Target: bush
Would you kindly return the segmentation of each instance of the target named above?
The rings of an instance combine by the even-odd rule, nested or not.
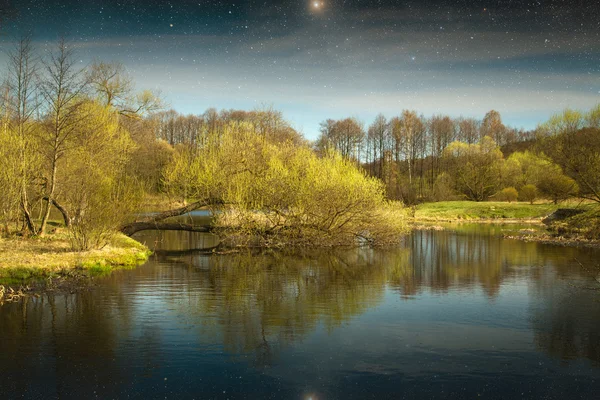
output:
[[[534,202],[538,195],[538,190],[536,186],[531,184],[527,184],[522,187],[519,193],[519,199],[522,201],[526,201],[530,203],[531,205]]]
[[[509,187],[501,190],[497,196],[498,200],[502,201],[513,202],[511,201],[516,201],[518,197],[518,193],[516,189],[513,187]]]
[[[455,200],[456,196],[453,189],[453,183],[452,179],[448,173],[441,173],[436,179],[433,186],[434,198],[435,201],[442,201]]]

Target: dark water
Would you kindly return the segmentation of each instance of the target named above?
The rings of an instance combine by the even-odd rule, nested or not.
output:
[[[600,391],[600,314],[599,251],[547,246],[501,239],[501,227],[465,226],[458,232],[415,232],[402,247],[391,249],[362,249],[317,251],[293,256],[280,253],[210,256],[184,251],[188,243],[210,246],[213,239],[198,234],[176,233],[161,237],[143,236],[145,240],[161,249],[175,248],[176,253],[160,253],[144,266],[102,278],[91,290],[71,295],[48,295],[0,307],[0,397],[8,399],[23,397],[72,399],[109,398],[169,398],[344,399],[348,398],[547,399],[595,399]]]

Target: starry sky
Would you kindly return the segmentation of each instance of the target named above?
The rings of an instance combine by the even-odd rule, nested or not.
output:
[[[270,1],[158,0],[0,0],[0,9],[3,14],[0,43],[4,47],[21,32],[31,30],[42,53],[63,35],[76,46],[82,66],[95,58],[119,61],[127,66],[140,88],[159,89],[170,106],[182,113],[202,113],[207,107],[249,109],[273,105],[310,139],[316,138],[320,121],[354,116],[369,124],[379,111],[390,118],[405,109],[413,109],[427,116],[438,113],[480,118],[491,109],[499,110],[506,124],[529,129],[566,107],[586,109],[600,102],[600,6],[593,0],[486,1],[468,0],[391,1],[385,0],[274,0]]]

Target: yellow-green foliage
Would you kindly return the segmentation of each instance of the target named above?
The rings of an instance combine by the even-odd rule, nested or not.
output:
[[[16,135],[9,130],[7,121],[0,120],[3,124],[0,128],[0,186],[2,190],[0,197],[0,222],[6,223],[14,218],[19,204],[20,185],[19,176],[19,147]]]
[[[498,200],[502,201],[506,201],[510,203],[517,200],[518,196],[518,194],[517,190],[513,187],[503,188],[497,195]]]
[[[266,245],[295,244],[317,244],[324,245],[353,244],[358,239],[374,242],[386,242],[399,239],[405,228],[400,205],[389,205],[385,200],[383,184],[377,179],[368,177],[351,162],[332,152],[319,157],[309,148],[289,142],[272,142],[253,131],[251,125],[232,124],[218,137],[211,137],[202,147],[181,149],[165,171],[164,182],[174,195],[205,199],[215,199],[229,206],[218,214],[216,224],[230,237],[237,236],[260,238]]]
[[[520,200],[529,202],[531,205],[534,202],[537,196],[537,188],[536,186],[531,184],[527,184],[522,187],[519,193],[519,198]]]
[[[96,102],[88,101],[77,110],[82,115],[79,134],[72,147],[70,161],[63,166],[64,172],[59,186],[69,188],[64,195],[66,208],[74,211],[72,217],[73,223],[69,230],[71,241],[76,250],[85,250],[102,247],[108,243],[120,224],[134,211],[141,197],[136,182],[127,175],[125,169],[130,155],[134,148],[134,144],[126,130],[119,126],[118,116],[112,108],[100,105]]]
[[[528,194],[533,194],[533,200],[538,196],[538,188],[542,195],[543,195],[557,202],[576,195],[578,191],[578,185],[574,180],[564,174],[560,166],[554,163],[544,155],[538,155],[527,151],[525,152],[515,152],[508,158],[505,164],[505,171],[506,181],[512,183],[521,193],[526,186],[534,186],[536,189],[535,193],[531,192],[531,188],[525,189],[523,201],[533,201]]]
[[[499,148],[492,138],[486,136],[477,144],[470,144],[459,142],[453,142],[444,150],[443,157],[450,169],[450,175],[453,179],[454,186],[456,190],[470,200],[481,201],[486,199],[496,192],[500,183],[501,171],[503,164],[503,155]]]

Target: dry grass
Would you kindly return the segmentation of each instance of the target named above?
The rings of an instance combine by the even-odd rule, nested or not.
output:
[[[21,280],[30,278],[72,274],[76,271],[83,273],[96,274],[105,273],[117,267],[134,266],[146,260],[150,253],[147,248],[132,239],[120,234],[115,237],[111,244],[100,250],[77,252],[72,250],[67,235],[60,232],[45,237],[27,238],[18,237],[4,238],[0,239],[0,280]]]
[[[425,203],[417,206],[414,214],[416,221],[447,221],[464,220],[476,222],[484,220],[505,222],[511,220],[515,221],[532,220],[539,220],[553,212],[561,206],[548,203],[540,203],[532,205],[524,202],[483,202],[461,201],[445,201],[447,202]]]

